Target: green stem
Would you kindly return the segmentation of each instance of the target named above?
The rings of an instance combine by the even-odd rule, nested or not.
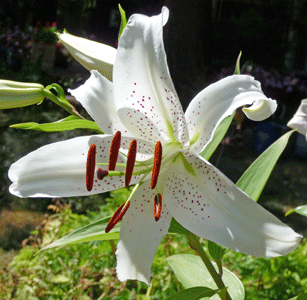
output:
[[[192,233],[190,232],[188,236],[188,239],[190,244],[193,249],[197,251],[197,252],[201,258],[212,277],[217,286],[221,291],[219,295],[222,300],[232,300],[221,278],[217,272],[209,258],[199,241],[199,238]]]

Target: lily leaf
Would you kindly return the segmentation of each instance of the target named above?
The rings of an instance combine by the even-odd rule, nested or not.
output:
[[[210,256],[214,259],[217,264],[221,263],[222,258],[225,254],[228,249],[217,244],[213,242],[208,240],[208,249]]]
[[[48,132],[55,132],[71,130],[78,129],[91,129],[98,133],[103,133],[99,127],[95,122],[88,120],[80,119],[74,116],[70,116],[68,117],[52,123],[46,123],[40,124],[33,122],[14,124],[9,127],[28,130],[30,129],[33,130]]]
[[[166,259],[176,275],[179,281],[183,284],[185,288],[198,287],[200,286],[209,288],[216,291],[217,287],[210,274],[199,256],[192,255],[188,254],[179,254],[171,256]],[[239,300],[244,300],[245,293],[243,285],[239,279],[231,272],[225,268],[223,268],[223,272],[222,279],[232,299]],[[220,300],[220,297],[216,294],[209,299],[216,300]],[[217,270],[217,265],[213,262],[212,263]]]
[[[120,222],[112,230],[112,232],[106,233],[104,231],[111,217],[106,217],[76,230],[68,235],[52,243],[40,250],[40,251],[57,247],[61,246],[65,246],[79,243],[93,241],[97,241],[110,240],[119,239]]]
[[[120,28],[119,32],[118,39],[119,40],[122,33],[124,29],[127,24],[127,20],[125,11],[123,9],[119,3],[118,5],[121,17],[121,21]]]
[[[290,137],[295,130],[292,130],[283,135],[261,154],[251,165],[244,173],[238,181],[236,185],[240,188],[250,197],[257,202],[270,175],[277,161],[284,150],[287,144]]]
[[[185,234],[185,235],[189,234],[189,231],[186,229],[181,225],[173,218],[172,217],[171,223],[169,228],[168,233],[172,233]]]
[[[209,159],[216,149],[225,135],[229,127],[230,126],[235,113],[232,114],[232,115],[225,118],[220,124],[216,130],[213,138],[205,149],[200,155],[206,159],[206,160],[210,160]]]
[[[208,296],[209,298],[211,297],[219,292],[219,290],[213,290],[209,288],[205,287],[193,287],[184,290],[172,295],[167,299],[170,300],[197,300],[201,298],[205,297],[205,300]]]
[[[287,300],[307,300],[307,293],[303,294],[302,294],[294,297],[290,299]]]
[[[307,205],[302,205],[304,206],[299,206],[293,209],[289,210],[286,214],[286,216],[287,216],[292,213],[295,212],[303,216],[307,217]]]

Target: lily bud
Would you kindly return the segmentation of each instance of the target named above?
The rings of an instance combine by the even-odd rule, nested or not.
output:
[[[72,56],[84,67],[89,71],[94,70],[98,70],[102,75],[112,81],[112,75],[113,67],[117,50],[110,46],[90,40],[72,35],[64,31],[62,34],[56,33],[59,39],[59,42],[62,43]]]
[[[34,104],[40,103],[45,98],[44,93],[44,86],[40,84],[36,83],[28,83],[18,82],[6,80],[0,80],[0,109],[7,109],[28,106]]]
[[[302,100],[300,105],[297,111],[292,118],[288,123],[287,126],[298,131],[300,133],[306,136],[306,140],[307,138],[307,99],[303,99],[305,100]]]

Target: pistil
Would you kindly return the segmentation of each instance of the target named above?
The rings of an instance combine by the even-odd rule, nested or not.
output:
[[[125,182],[125,186],[128,187],[130,183],[133,173],[135,162],[137,151],[137,141],[134,139],[133,139],[130,144],[128,152],[126,168]]]
[[[110,171],[114,171],[116,166],[117,161],[120,147],[121,139],[121,132],[119,131],[117,131],[112,140],[110,149],[109,160],[108,170]]]
[[[94,178],[96,159],[96,145],[92,143],[88,152],[86,167],[86,187],[88,191],[91,191],[93,187]]]
[[[158,141],[155,146],[154,156],[154,160],[153,164],[151,180],[151,189],[154,189],[156,186],[159,174],[162,158],[162,145],[160,141]]]

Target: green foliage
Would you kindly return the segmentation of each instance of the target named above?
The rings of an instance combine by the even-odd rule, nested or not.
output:
[[[255,201],[258,201],[266,183],[270,176],[277,161],[284,150],[292,133],[295,131],[293,130],[288,132],[282,136],[260,155],[244,173],[237,182],[237,186],[243,190],[243,191]]]
[[[292,213],[295,212],[303,216],[307,217],[307,205],[302,205],[290,210],[286,213],[286,217],[287,216]]]
[[[35,122],[31,122],[15,124],[10,126],[12,128],[24,129],[29,130],[34,130],[48,132],[54,132],[71,130],[80,129],[91,129],[99,133],[102,133],[98,125],[93,121],[88,120],[80,119],[74,116],[70,116],[68,117],[52,123],[47,123],[39,124]]]

